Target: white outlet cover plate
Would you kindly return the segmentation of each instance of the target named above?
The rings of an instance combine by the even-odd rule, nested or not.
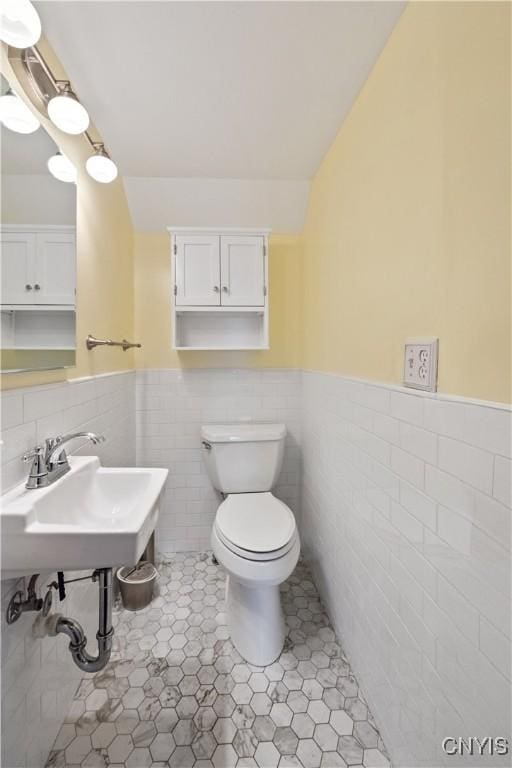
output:
[[[405,343],[404,368],[404,386],[422,390],[435,392],[437,388],[438,337],[424,337],[420,338],[408,338]]]

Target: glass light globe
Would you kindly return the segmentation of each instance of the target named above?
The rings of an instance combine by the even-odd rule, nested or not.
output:
[[[95,180],[101,183],[110,183],[117,177],[118,173],[117,167],[114,163],[103,150],[99,150],[97,153],[88,158],[86,165],[86,169],[89,175]]]
[[[75,167],[68,157],[59,152],[49,158],[47,165],[50,172],[54,177],[60,181],[68,183],[76,183],[77,179],[77,172]]]
[[[0,14],[0,39],[12,47],[23,49],[35,45],[38,41],[41,35],[41,22],[37,12],[29,0],[2,0]]]
[[[67,89],[51,99],[48,104],[48,114],[53,123],[61,130],[66,133],[75,135],[85,132],[89,125],[89,116],[86,110],[70,89]]]
[[[25,103],[12,91],[8,91],[6,94],[0,97],[0,120],[5,127],[17,133],[28,134],[35,132],[40,127],[40,123]]]

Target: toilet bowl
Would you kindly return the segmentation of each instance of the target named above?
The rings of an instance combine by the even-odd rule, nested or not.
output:
[[[231,640],[243,658],[251,664],[262,666],[272,663],[281,653],[285,637],[285,627],[281,604],[279,587],[293,572],[300,554],[300,541],[293,513],[285,503],[277,499],[270,491],[278,476],[282,465],[284,441],[286,432],[283,424],[248,424],[242,425],[216,425],[202,428],[201,434],[207,467],[215,487],[225,495],[217,511],[211,535],[212,549],[217,559],[227,572],[226,591],[226,612]]]
[[[291,575],[297,563],[300,552],[300,542],[293,515],[290,509],[271,494],[259,493],[229,495],[218,509],[211,537],[212,547],[217,559],[227,571],[226,598],[228,625],[232,641],[243,658],[253,664],[261,666],[272,663],[280,654],[284,644],[285,628],[281,605],[279,585]]]

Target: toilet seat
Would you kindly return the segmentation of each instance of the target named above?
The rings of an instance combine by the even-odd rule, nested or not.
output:
[[[287,545],[281,548],[267,552],[259,553],[241,548],[229,541],[219,530],[217,526],[215,526],[215,531],[222,544],[231,552],[247,560],[263,562],[267,562],[279,559],[288,553],[294,546],[297,539],[297,533],[296,531]]]
[[[275,560],[287,554],[293,547],[297,538],[297,530],[294,516],[288,506],[268,492],[255,493],[231,494],[219,506],[214,525],[218,538],[230,551],[248,560],[261,561]]]

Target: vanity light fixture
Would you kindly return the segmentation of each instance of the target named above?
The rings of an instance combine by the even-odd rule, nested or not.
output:
[[[58,79],[54,74],[43,56],[36,46],[32,46],[20,52],[9,51],[9,59],[14,65],[15,73],[18,66],[28,79],[32,90],[33,101],[42,115],[47,114],[56,127],[66,133],[76,135],[83,134],[93,152],[86,162],[86,170],[90,177],[100,183],[107,184],[115,180],[118,175],[117,166],[111,159],[102,141],[95,141],[88,132],[89,124],[89,116],[87,111],[79,101],[69,81]],[[76,181],[76,170],[64,155],[58,153],[47,166],[53,175],[63,181]]]
[[[105,149],[104,144],[100,142],[91,142],[95,152],[88,159],[86,163],[86,169],[89,175],[95,180],[101,183],[109,183],[115,180],[118,174],[117,167]]]
[[[60,181],[68,183],[76,183],[77,179],[77,172],[75,167],[67,156],[58,151],[56,154],[50,157],[47,163],[48,169],[53,176]]]
[[[5,94],[0,97],[0,122],[7,128],[17,133],[26,134],[30,134],[36,131],[40,126],[40,122],[25,103],[10,89]]]
[[[85,132],[89,125],[89,116],[87,111],[79,101],[73,91],[69,82],[62,82],[63,88],[54,96],[49,100],[47,108],[49,117],[57,128],[66,133],[75,135]],[[61,83],[57,81],[59,87]]]
[[[38,41],[41,35],[41,22],[38,14],[30,0],[2,0],[2,7],[0,11],[0,39],[7,44],[15,48],[22,49],[35,45]]]

